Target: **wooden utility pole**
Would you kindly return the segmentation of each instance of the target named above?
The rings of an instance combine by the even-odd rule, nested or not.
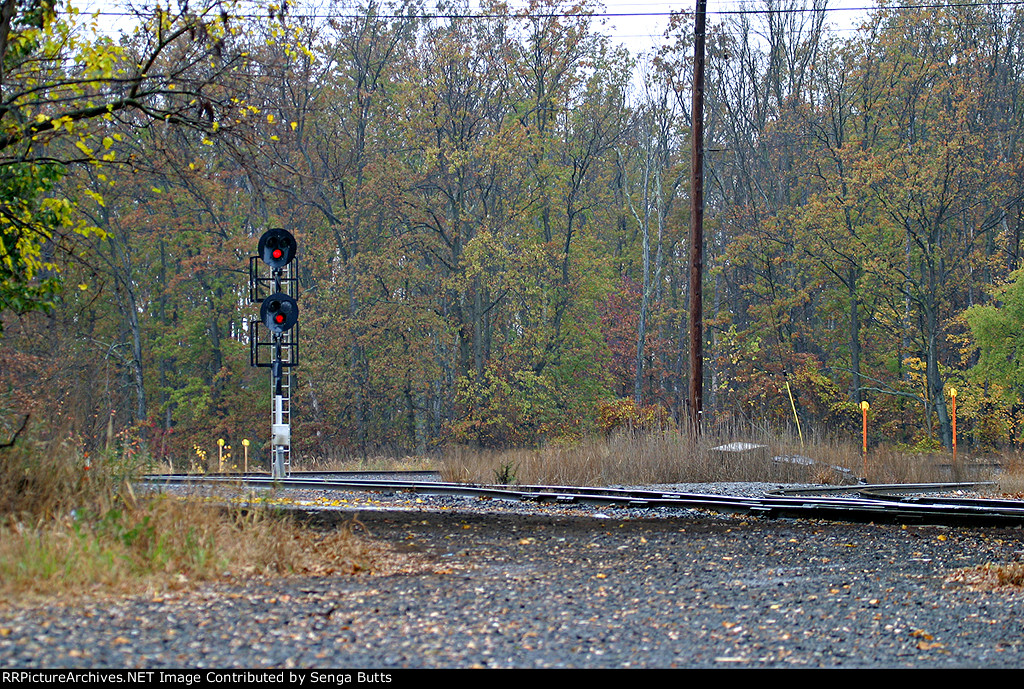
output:
[[[703,256],[703,155],[704,141],[703,124],[706,0],[697,0],[695,20],[695,37],[693,79],[691,182],[691,215],[689,267],[689,349],[690,371],[688,406],[690,424],[695,433],[700,433],[703,405],[703,335],[702,290]]]

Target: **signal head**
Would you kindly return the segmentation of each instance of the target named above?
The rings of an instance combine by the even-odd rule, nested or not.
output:
[[[259,258],[274,269],[282,268],[294,259],[297,247],[297,243],[293,235],[287,230],[280,228],[274,228],[265,232],[259,240],[258,249]]]
[[[297,303],[291,296],[281,293],[275,293],[264,299],[260,309],[260,319],[273,334],[281,334],[289,330],[297,323],[299,310]]]

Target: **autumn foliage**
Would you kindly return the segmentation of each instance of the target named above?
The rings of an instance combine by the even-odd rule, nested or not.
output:
[[[23,135],[40,134],[60,169],[26,168],[10,146],[0,193],[25,221],[3,235],[8,256],[0,373],[0,443],[27,414],[56,419],[87,447],[105,446],[128,428],[158,458],[187,467],[197,445],[251,438],[254,461],[265,460],[270,392],[266,372],[248,367],[247,261],[266,227],[287,227],[299,239],[300,360],[292,402],[296,452],[308,458],[431,451],[450,442],[491,448],[574,442],[589,435],[675,427],[686,417],[690,16],[676,15],[657,55],[633,56],[604,35],[591,16],[596,4],[537,0],[525,11],[485,1],[478,17],[425,18],[412,5],[368,3],[357,11],[222,17],[219,4],[150,18],[120,45],[99,34],[90,42],[39,44],[93,58],[89,84],[113,103],[113,111],[37,131],[44,106],[24,99]],[[960,443],[988,447],[1018,442],[1024,420],[1012,343],[1023,328],[1014,305],[1021,253],[1024,67],[1017,58],[1024,35],[1024,13],[1012,6],[878,7],[855,32],[831,32],[823,7],[788,0],[757,14],[724,14],[708,31],[704,417],[706,422],[787,426],[817,433],[857,433],[860,401],[870,400],[873,436],[915,445],[951,443],[950,385],[958,387]],[[118,78],[153,97],[149,110],[118,100]],[[42,63],[26,61],[16,74],[66,86],[74,74],[28,74]],[[152,55],[151,71],[138,72],[139,55]]]

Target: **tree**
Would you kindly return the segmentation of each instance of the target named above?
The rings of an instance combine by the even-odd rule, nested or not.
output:
[[[58,9],[52,0],[5,0],[0,8],[0,309],[18,313],[50,308],[59,283],[57,252],[72,250],[73,240],[102,232],[74,215],[75,197],[53,195],[54,184],[72,168],[84,165],[105,166],[119,162],[113,149],[121,135],[116,128],[140,129],[159,123],[196,128],[211,137],[217,131],[223,137],[246,118],[246,105],[238,96],[244,77],[245,53],[230,51],[234,29],[227,2],[212,0],[196,10],[183,1],[177,10],[159,9],[119,41],[100,32],[98,15],[86,20],[70,4]],[[102,203],[102,196],[90,189],[81,192]]]
[[[1019,269],[1011,273],[1009,282],[996,288],[993,293],[997,303],[971,306],[965,313],[975,343],[980,351],[974,371],[984,382],[996,384],[1006,400],[1018,401],[1024,392],[1024,269]]]

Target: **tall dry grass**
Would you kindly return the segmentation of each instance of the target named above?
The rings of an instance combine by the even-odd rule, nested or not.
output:
[[[872,483],[908,483],[999,480],[1003,492],[1018,492],[1024,489],[1024,461],[1019,456],[999,459],[960,457],[953,463],[951,453],[918,453],[898,450],[886,445],[870,448],[866,461],[856,441],[822,437],[800,439],[785,431],[776,433],[770,429],[729,427],[714,429],[695,438],[675,430],[619,433],[607,438],[589,438],[573,444],[551,445],[534,449],[485,450],[457,446],[446,448],[441,457],[442,474],[447,480],[481,483],[580,485],[626,485],[730,481],[839,484],[852,483],[861,477]],[[749,443],[760,447],[738,452],[721,451],[716,448],[734,443]]]
[[[617,433],[607,438],[589,438],[573,444],[551,445],[536,449],[480,450],[458,446],[446,448],[441,457],[442,474],[449,480],[488,483],[513,482],[523,484],[618,485],[726,481],[819,482],[838,483],[846,475],[832,467],[852,468],[858,454],[843,445],[821,441],[803,446],[787,437],[777,438],[763,432],[738,433],[728,429],[693,437],[674,430]],[[715,449],[733,442],[746,442],[762,446],[737,453]],[[805,463],[812,456],[816,463]]]
[[[0,600],[12,600],[23,595],[178,587],[193,581],[232,575],[358,571],[373,568],[376,556],[369,546],[346,529],[322,532],[300,526],[285,515],[270,508],[225,508],[222,502],[178,499],[167,495],[136,494],[131,483],[143,467],[136,454],[108,454],[90,461],[71,442],[20,440],[14,447],[0,449]]]
[[[1001,469],[997,476],[999,493],[1024,500],[1024,454],[1019,449],[1012,452],[1006,453],[998,458]]]

